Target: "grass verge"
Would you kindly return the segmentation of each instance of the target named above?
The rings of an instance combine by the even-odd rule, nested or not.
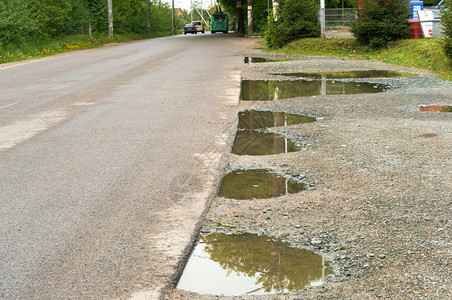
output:
[[[14,45],[0,47],[0,64],[4,63],[20,61],[48,56],[71,51],[94,48],[113,43],[123,43],[135,40],[158,37],[171,35],[171,32],[164,32],[151,35],[128,34],[122,35],[115,35],[112,37],[105,36],[90,39],[88,35],[79,35],[63,37],[57,40],[52,39],[34,42],[26,45],[22,45],[18,46]]]
[[[375,59],[383,62],[403,66],[425,69],[437,74],[443,79],[452,80],[452,63],[445,55],[442,48],[442,40],[438,39],[410,39],[391,42],[386,48],[378,50],[373,50],[368,47],[358,44],[354,39],[346,38],[334,38],[328,39],[312,38],[294,41],[279,49],[265,49],[266,52],[273,52],[290,55],[309,55],[338,56],[370,60]],[[261,45],[265,46],[265,42],[260,42]]]

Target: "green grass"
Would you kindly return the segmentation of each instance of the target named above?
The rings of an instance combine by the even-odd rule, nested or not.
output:
[[[358,44],[354,39],[336,38],[329,39],[313,38],[301,39],[290,43],[279,49],[266,49],[263,51],[274,52],[289,55],[310,55],[337,56],[361,59],[378,60],[383,62],[402,66],[418,68],[428,70],[437,74],[442,78],[448,80],[452,80],[452,63],[445,55],[442,49],[442,39],[410,39],[391,42],[386,48],[378,50],[373,50],[365,46]],[[265,46],[265,42],[258,42],[262,45]]]
[[[43,57],[71,51],[94,48],[113,43],[123,43],[135,40],[171,35],[171,32],[163,32],[150,35],[129,34],[121,35],[115,35],[112,37],[104,36],[90,39],[88,35],[84,35],[66,36],[59,39],[51,39],[33,42],[26,45],[16,45],[0,46],[0,64],[5,63]]]

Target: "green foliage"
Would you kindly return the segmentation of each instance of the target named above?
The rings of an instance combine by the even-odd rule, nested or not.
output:
[[[38,24],[35,19],[32,18],[30,9],[29,8],[29,1],[21,0],[4,0],[0,2],[0,46],[5,46],[9,44],[19,44],[27,42],[27,40],[35,38],[38,28]]]
[[[87,34],[90,21],[94,36],[101,36],[107,34],[108,28],[107,0],[45,0],[37,1],[15,0],[0,0],[0,46],[9,47],[46,39],[76,34]],[[113,0],[114,33],[138,33],[145,34],[147,30],[147,6],[145,0]],[[171,19],[171,9],[168,3],[160,4],[151,1],[151,31],[170,32],[172,28]]]
[[[345,8],[352,8],[357,6],[357,0],[326,0],[325,3],[325,7],[328,8],[342,8],[342,3],[344,7]]]
[[[267,47],[271,48],[275,48],[275,42],[273,38],[275,35],[275,19],[273,11],[271,10],[269,13],[267,20],[268,24],[267,30],[265,32],[265,40]]]
[[[267,28],[267,10],[269,4],[271,10],[272,8],[273,1],[268,2],[267,0],[253,0],[253,23],[255,32],[264,32]],[[234,23],[229,27],[234,28],[235,24],[239,19],[239,10],[236,6],[237,0],[220,0],[220,4],[223,11],[224,11],[228,14],[230,22]],[[244,24],[245,32],[247,25],[247,0],[241,0],[241,9],[243,13]]]
[[[65,33],[65,25],[68,20],[71,9],[71,3],[67,0],[43,0],[39,1],[31,1],[30,6],[33,17],[39,25],[39,33],[43,36],[57,36]]]
[[[358,42],[368,45],[372,48],[376,49],[384,47],[391,41],[406,38],[408,35],[408,31],[407,20],[410,14],[409,3],[407,0],[363,0],[361,9],[358,13],[358,19],[352,26],[351,30]]]
[[[90,13],[90,18],[92,26],[93,33],[96,34],[104,33],[108,32],[108,19],[107,4],[105,0],[90,0],[88,2]]]
[[[264,32],[267,28],[267,21],[268,9],[267,11],[268,4],[267,0],[253,0],[253,19],[254,31],[257,32]],[[272,1],[270,1],[270,9],[272,9]]]
[[[441,24],[442,24],[444,28],[444,33],[443,31],[444,36],[443,47],[445,53],[449,60],[452,61],[452,1],[448,1],[445,5],[445,10],[442,11]]]
[[[320,36],[320,28],[317,19],[317,14],[319,7],[318,1],[314,0],[280,0],[278,7],[278,17],[275,22],[273,31],[268,39],[271,43],[271,46],[279,48],[292,41],[301,38],[316,37]]]

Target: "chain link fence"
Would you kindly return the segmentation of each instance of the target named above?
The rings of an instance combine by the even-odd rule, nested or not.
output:
[[[350,37],[352,36],[349,30],[350,26],[357,18],[357,9],[351,8],[326,8],[325,11],[325,30],[327,37],[330,32],[339,33],[339,37],[342,36],[346,36]],[[424,8],[434,11],[435,19],[430,21],[409,20],[408,25],[410,29],[410,38],[424,38],[424,34],[422,30],[422,23],[427,23],[431,22],[432,26],[432,38],[441,38],[443,30],[442,26],[440,23],[440,13],[429,7]]]

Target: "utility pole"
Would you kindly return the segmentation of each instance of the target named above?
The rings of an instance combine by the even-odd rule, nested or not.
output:
[[[147,31],[149,35],[151,31],[150,14],[150,0],[146,0],[147,4]]]
[[[108,12],[108,23],[109,33],[109,37],[113,37],[113,17],[112,4],[112,0],[107,0]]]
[[[325,0],[320,0],[320,16],[321,33],[321,37],[324,38],[325,34]]]
[[[174,34],[175,30],[175,20],[174,5],[174,0],[172,0],[172,31]]]

